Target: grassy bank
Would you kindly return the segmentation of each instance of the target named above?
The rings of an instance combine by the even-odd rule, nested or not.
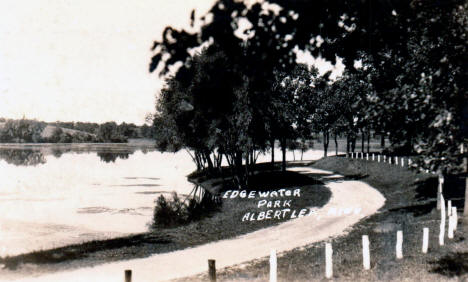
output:
[[[247,212],[258,212],[262,210],[257,208],[258,198],[253,199],[237,197],[233,198],[224,198],[220,210],[198,221],[182,226],[164,229],[160,228],[147,233],[108,240],[95,241],[48,250],[39,251],[11,257],[0,258],[0,264],[4,265],[6,269],[0,270],[0,275],[21,276],[29,272],[35,273],[61,270],[100,264],[106,262],[146,257],[153,254],[174,251],[215,241],[230,238],[266,227],[277,224],[285,220],[241,221]],[[267,191],[281,189],[301,189],[301,196],[292,200],[290,208],[298,210],[309,207],[320,207],[327,203],[330,197],[330,193],[323,184],[313,179],[295,172],[289,172],[271,171],[262,167],[261,171],[250,179],[251,190],[260,191]],[[212,186],[220,185],[219,181],[211,181]]]
[[[468,244],[461,229],[463,228],[460,223],[454,239],[445,238],[445,246],[439,247],[438,242],[440,216],[436,209],[437,179],[431,174],[417,174],[404,168],[381,163],[332,157],[312,163],[313,167],[334,171],[351,179],[356,179],[366,182],[380,191],[386,198],[385,206],[376,214],[363,220],[354,226],[347,235],[332,239],[334,254],[334,278],[338,281],[443,281],[457,279],[463,280],[468,278]],[[278,259],[278,281],[311,281],[324,280],[324,241],[300,249],[296,249],[281,255]],[[263,258],[247,265],[218,270],[218,281],[268,281],[269,267],[268,258]],[[460,216],[463,206],[464,187],[461,178],[453,177],[446,180],[445,187],[445,199],[450,199],[458,209]],[[362,235],[368,235],[370,239],[371,269],[363,272],[362,263]],[[403,252],[404,257],[401,261],[395,259],[396,230],[402,230],[404,235]],[[421,249],[423,227],[428,227],[430,231],[429,254],[422,254]],[[205,280],[206,276],[202,275],[184,280]]]

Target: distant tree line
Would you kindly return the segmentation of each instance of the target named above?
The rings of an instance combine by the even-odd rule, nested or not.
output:
[[[201,30],[194,32],[166,27],[161,40],[154,42],[150,70],[166,78],[166,85],[158,99],[153,122],[158,146],[164,150],[188,149],[198,169],[218,170],[224,157],[228,161],[240,186],[244,186],[259,153],[269,151],[277,141],[282,149],[283,170],[287,148],[304,146],[317,134],[322,134],[325,156],[331,136],[336,142],[337,136],[347,136],[347,152],[356,150],[356,141],[361,138],[361,150],[369,149],[369,140],[372,133],[390,140],[390,150],[397,154],[414,154],[420,157],[416,163],[420,167],[443,172],[460,169],[463,155],[460,151],[460,145],[467,142],[468,96],[468,5],[466,0],[440,1],[423,0],[405,1],[338,0],[300,1],[272,0],[249,5],[242,1],[218,0],[206,15],[197,18],[193,11],[191,18],[192,27],[197,20]],[[335,80],[330,78],[330,73],[319,75],[317,70],[297,63],[298,51],[308,52],[315,57],[321,56],[334,64],[340,57],[345,67],[344,74]]]
[[[47,125],[47,123],[33,120],[22,119],[20,120],[4,119],[0,119],[0,142],[23,143],[28,142],[35,143],[43,141],[41,135],[43,131]]]
[[[145,124],[140,126],[130,123],[124,123],[118,124],[114,122],[107,122],[102,124],[82,122],[60,122],[48,123],[36,120],[22,119],[17,120],[0,118],[0,142],[5,143],[72,143],[95,142],[110,142],[119,143],[126,142],[131,138],[154,138],[154,131],[152,127]],[[46,129],[52,132],[45,132]]]

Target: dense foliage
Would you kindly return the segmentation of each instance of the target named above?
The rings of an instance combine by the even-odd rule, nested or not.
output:
[[[213,212],[218,210],[221,206],[221,202],[214,199],[211,194],[205,193],[201,199],[197,200],[194,198],[187,199],[186,201],[182,201],[179,197],[176,192],[173,191],[172,198],[168,200],[161,194],[155,202],[156,204],[153,216],[153,220],[150,227],[154,229],[161,228],[174,227],[187,224],[201,219],[204,217],[208,216]]]
[[[468,100],[468,25],[466,0],[442,1],[419,0],[409,1],[354,1],[346,0],[292,1],[272,0],[249,5],[241,1],[218,0],[208,13],[199,19],[201,30],[194,32],[166,27],[161,42],[154,42],[154,53],[149,69],[169,78],[158,102],[154,123],[160,148],[175,150],[186,148],[195,152],[194,159],[199,169],[217,167],[224,156],[237,175],[240,185],[248,172],[249,164],[254,163],[257,153],[271,149],[277,140],[283,150],[283,160],[287,146],[296,146],[296,140],[308,141],[317,133],[322,134],[326,156],[330,136],[346,136],[348,140],[347,151],[355,151],[357,137],[361,135],[361,151],[365,150],[365,140],[369,141],[371,134],[377,134],[390,139],[390,153],[420,156],[415,166],[442,172],[459,170],[461,162],[460,145],[467,140]],[[299,65],[296,61],[298,49],[334,62],[341,58],[346,67],[342,76],[333,81],[327,73],[319,77],[316,70]],[[193,51],[201,46],[206,46],[200,54]],[[169,71],[174,65],[179,67],[173,74]]]

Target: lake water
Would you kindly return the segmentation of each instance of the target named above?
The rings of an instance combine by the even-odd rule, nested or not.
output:
[[[186,181],[186,176],[196,168],[187,152],[183,151],[176,153],[162,153],[149,146],[135,146],[124,144],[74,144],[72,145],[0,145],[0,175],[2,180],[0,185],[0,256],[11,255],[98,239],[103,239],[147,231],[153,212],[155,199],[161,194],[169,194],[173,191],[183,195],[189,194],[194,185]],[[314,150],[304,153],[304,158],[309,160],[321,158],[323,152]],[[260,156],[259,161],[269,161],[270,155]],[[288,152],[288,160],[294,159],[292,153]],[[281,157],[279,150],[275,157]],[[300,153],[295,153],[296,158],[300,157]]]

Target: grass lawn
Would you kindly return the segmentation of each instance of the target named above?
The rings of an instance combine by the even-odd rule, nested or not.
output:
[[[347,235],[328,240],[333,243],[334,277],[335,281],[440,281],[453,280],[465,281],[468,277],[468,245],[460,219],[454,239],[445,238],[445,246],[438,246],[440,214],[436,209],[437,178],[433,175],[415,173],[407,169],[382,163],[360,160],[353,160],[340,157],[331,157],[312,163],[313,167],[334,171],[351,179],[356,179],[366,182],[381,192],[387,198],[384,207],[376,214],[364,219],[352,228]],[[325,280],[324,251],[324,241],[287,252],[278,257],[278,281],[310,281]],[[269,265],[268,258],[263,258],[245,265],[218,270],[218,281],[269,281]],[[444,194],[446,200],[451,199],[453,204],[459,210],[459,219],[463,208],[464,190],[464,180],[460,177],[446,178]],[[362,235],[368,235],[370,240],[371,270],[364,271],[362,265]],[[399,260],[395,258],[396,230],[403,230],[403,259]],[[421,252],[423,228],[429,227],[429,251],[426,255]],[[206,280],[206,274],[182,280]]]

